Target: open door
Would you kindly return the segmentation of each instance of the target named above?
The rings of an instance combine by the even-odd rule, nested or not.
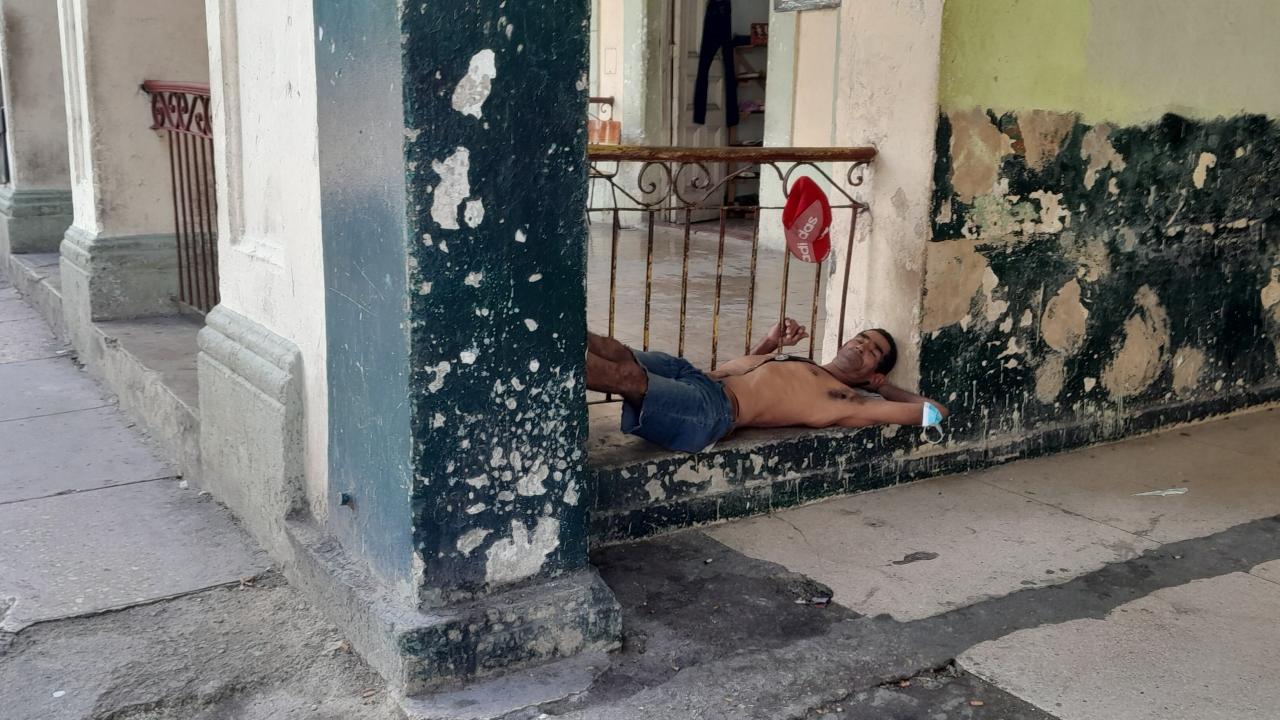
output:
[[[672,89],[672,145],[684,147],[725,147],[728,143],[728,130],[725,123],[725,95],[723,63],[718,56],[712,64],[708,80],[706,124],[693,123],[693,102],[706,0],[672,0]],[[725,176],[725,166],[720,163],[706,165],[709,176],[692,167],[681,174],[679,193],[687,198],[700,197],[708,190],[695,188],[694,183],[716,186]],[[692,221],[717,220],[720,214],[714,210],[695,211]],[[708,198],[708,204],[720,205],[722,189]]]

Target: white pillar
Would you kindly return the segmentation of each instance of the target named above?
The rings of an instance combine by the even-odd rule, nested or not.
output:
[[[58,38],[58,14],[56,5],[45,0],[3,0],[0,4],[0,75],[3,79],[7,147],[0,150],[8,153],[8,182],[0,186],[0,261],[8,254],[55,252],[71,220],[71,199],[68,170],[67,139]]]
[[[925,247],[930,235],[930,204],[938,111],[938,80],[943,0],[861,0],[844,4],[840,11],[840,58],[836,107],[836,144],[842,146],[875,146],[879,152],[867,175],[866,185],[857,191],[870,206],[870,214],[860,218],[850,277],[845,338],[867,327],[883,327],[896,336],[900,359],[893,380],[913,386],[918,380],[919,322],[922,295]],[[840,303],[839,285],[835,281],[827,295],[826,352],[835,351]],[[832,249],[843,262],[847,232],[836,232]]]
[[[210,46],[214,152],[217,175],[219,255],[221,302],[209,314],[200,338],[199,379],[201,397],[203,482],[242,517],[264,546],[277,551],[284,536],[281,524],[289,513],[304,508],[321,521],[328,514],[328,389],[326,379],[325,301],[315,59],[316,32],[311,0],[208,0],[207,18]]]
[[[61,246],[64,311],[72,340],[83,353],[89,322],[170,313],[176,311],[177,263],[168,146],[165,137],[151,128],[150,101],[139,85],[146,80],[208,82],[208,58],[203,0],[136,0],[108,3],[91,0],[58,0],[67,113],[74,220]]]

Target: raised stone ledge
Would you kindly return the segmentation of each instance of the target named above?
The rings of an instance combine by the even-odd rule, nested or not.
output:
[[[1211,400],[1170,403],[1120,414],[1116,411],[1094,413],[1071,423],[1026,429],[1014,435],[991,436],[979,442],[931,445],[919,441],[919,428],[870,428],[854,430],[757,430],[742,432],[708,452],[689,455],[659,450],[638,441],[619,442],[591,454],[588,476],[594,501],[590,529],[592,545],[601,546],[740,517],[762,514],[831,496],[872,490],[924,478],[958,473],[1152,432],[1177,425],[1207,420],[1234,411],[1280,401],[1280,384],[1237,391]]]

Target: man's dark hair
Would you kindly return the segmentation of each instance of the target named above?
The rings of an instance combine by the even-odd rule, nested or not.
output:
[[[876,367],[876,372],[883,374],[888,374],[895,367],[898,355],[895,341],[892,335],[888,331],[881,328],[874,328],[867,332],[875,332],[881,334],[887,341],[889,348]]]

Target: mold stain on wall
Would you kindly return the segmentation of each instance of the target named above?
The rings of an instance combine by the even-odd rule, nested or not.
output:
[[[1189,401],[1223,400],[1229,407],[1251,403],[1280,387],[1280,244],[1274,220],[1280,189],[1280,128],[1269,118],[1252,114],[1200,122],[1168,114],[1155,123],[1135,126],[1089,125],[1073,114],[1039,110],[1002,113],[971,108],[942,114],[937,137],[932,241],[928,250],[922,321],[922,385],[953,407],[952,436],[958,440],[1021,432],[1051,424],[1096,422],[1101,415],[1120,421],[1142,410]]]

